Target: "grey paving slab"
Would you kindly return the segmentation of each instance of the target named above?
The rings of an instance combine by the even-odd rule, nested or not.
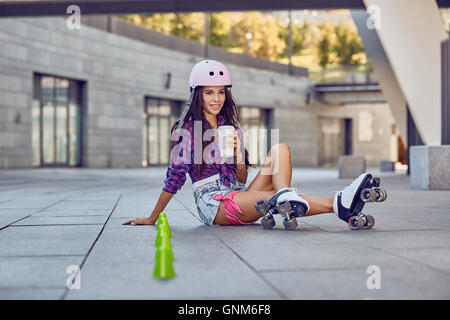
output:
[[[129,197],[121,198],[114,212],[114,217],[126,217],[135,216],[139,217],[146,216],[150,216],[151,213],[157,202],[159,195],[158,193],[158,197],[146,198],[148,197],[138,198],[131,198]],[[178,201],[172,201],[166,206],[165,211],[176,210],[186,210]]]
[[[164,168],[152,168],[148,170],[128,169],[53,169],[0,171],[2,182],[0,186],[0,223],[8,223],[14,219],[30,216],[0,231],[0,260],[8,276],[5,284],[0,283],[0,298],[58,299],[64,292],[67,299],[334,299],[449,299],[450,259],[450,191],[433,191],[411,190],[408,177],[401,173],[382,173],[382,184],[388,191],[388,200],[380,204],[369,204],[365,210],[376,218],[375,229],[353,232],[332,213],[299,219],[299,228],[291,232],[284,230],[279,216],[274,230],[264,230],[259,223],[238,227],[204,226],[198,218],[189,179],[165,209],[173,235],[171,240],[175,257],[174,264],[177,277],[168,281],[153,279],[156,226],[123,226],[123,222],[133,218],[149,216],[159,196],[165,172]],[[347,179],[339,180],[335,169],[297,169],[293,170],[293,183],[304,193],[314,196],[330,196],[351,182]],[[81,290],[64,290],[66,262],[81,261],[95,242],[81,271]],[[369,265],[378,265],[381,271],[381,290],[368,290],[366,284],[369,274],[365,271]],[[251,172],[249,181],[256,174],[256,170]]]
[[[0,259],[0,292],[10,289],[42,288],[40,289],[58,288],[61,295],[66,286],[66,282],[70,277],[72,273],[68,267],[73,265],[78,267],[83,260],[84,256],[42,256],[38,257],[9,257]]]
[[[125,217],[134,216],[149,216],[154,207],[156,203],[157,199],[147,197],[137,198],[133,198],[128,197],[124,198],[121,198],[116,207],[114,211],[114,216],[118,217],[123,216],[121,217],[127,216]]]
[[[69,225],[63,225],[59,226],[11,226],[0,231],[0,256],[29,256],[52,255],[71,255],[86,254],[102,228],[102,225],[89,225],[85,226]]]
[[[244,244],[233,244],[232,248],[255,269],[259,271],[272,270],[290,270],[313,269],[351,268],[358,267],[365,268],[370,265],[396,266],[404,262],[401,258],[393,256],[381,251],[368,247],[356,244],[348,245],[348,242],[331,242],[327,244],[311,244],[306,241],[302,244],[276,243],[271,245],[267,244],[252,244],[251,246]]]
[[[49,209],[52,211],[70,211],[91,210],[107,210],[111,211],[116,203],[116,200],[65,200],[53,205]]]
[[[400,230],[382,232],[374,230],[370,232],[354,232],[346,235],[346,240],[350,240],[351,242],[378,248],[397,250],[405,248],[419,248],[442,247],[450,247],[450,233],[446,230]]]
[[[282,227],[278,217],[275,220],[279,222],[272,230],[265,230],[260,223],[256,223],[244,226],[212,226],[210,230],[226,243],[231,246],[238,245],[252,244],[261,245],[282,245],[287,244],[292,245],[305,243],[305,239],[308,239],[308,243],[330,243],[332,240],[339,241],[333,234],[326,232],[314,227],[302,225],[295,230],[288,232]]]
[[[152,278],[156,251],[154,243],[157,232],[155,226],[138,226],[134,227],[117,225],[113,219],[109,221],[107,227],[91,253],[82,271],[83,289],[69,292],[67,299],[116,299],[120,298],[143,299],[155,298],[160,299],[174,298],[187,299],[230,297],[247,297],[251,295],[257,298],[273,299],[279,296],[257,275],[253,273],[251,269],[231,252],[221,241],[210,232],[210,228],[199,224],[193,216],[182,216],[173,213],[168,215],[173,236],[171,241],[175,257],[174,266],[178,277],[167,281]],[[242,278],[242,286],[237,287],[233,285],[231,280],[238,275]],[[217,269],[226,267],[226,272],[218,278]],[[185,226],[182,222],[190,219],[194,226]],[[109,286],[107,290],[99,289],[105,285]],[[100,269],[103,276],[97,276]]]
[[[0,228],[4,228],[12,224],[17,221],[18,221],[23,218],[20,218],[16,215],[2,215],[4,216],[0,216]]]
[[[365,213],[372,215],[375,219],[375,225],[372,231],[420,230],[448,230],[450,226],[450,221],[440,212],[427,212],[427,218],[424,217],[424,213],[417,209],[415,211],[411,210],[409,215],[395,213],[391,210],[384,210],[380,208],[372,208],[372,210],[366,210]],[[326,230],[330,232],[342,232],[349,231],[346,223],[339,219],[333,214],[324,214],[320,215],[302,218],[297,220],[306,225],[312,226]]]
[[[44,208],[57,202],[61,200],[58,196],[58,198],[46,198],[39,197],[37,198],[27,198],[29,199],[18,198],[4,202],[0,202],[0,209],[32,209],[37,208],[39,209]]]
[[[131,250],[125,251],[117,247],[110,247],[93,252],[81,272],[82,278],[82,289],[69,292],[67,299],[192,299],[209,297],[214,300],[221,297],[248,296],[272,298],[276,293],[258,276],[224,246],[219,243],[210,243],[196,242],[195,247],[174,243],[173,250],[175,257],[173,264],[177,276],[173,279],[161,280],[152,277],[155,260],[155,248],[149,245],[146,249],[136,248],[136,243]],[[238,287],[235,283],[236,278],[240,278]]]
[[[109,209],[96,209],[74,210],[54,210],[50,208],[49,209],[43,210],[38,213],[39,216],[54,217],[84,217],[103,216],[107,217],[111,214],[111,210]]]
[[[174,200],[180,204],[183,208],[192,212],[196,213],[197,209],[195,203],[193,199],[193,194],[192,190],[191,183],[186,183],[184,187],[179,191],[177,193],[174,198]]]
[[[122,194],[121,191],[115,192],[114,193],[110,191],[98,191],[98,190],[95,192],[85,193],[81,193],[71,192],[71,193],[67,195],[66,200],[71,201],[77,201],[92,200],[113,201],[117,200],[120,195]]]
[[[28,216],[29,216],[35,212],[39,211],[39,209],[0,209],[0,228],[3,228],[15,222]]]
[[[15,223],[14,222],[14,226],[24,226],[31,225],[35,226],[56,225],[71,225],[75,224],[84,225],[95,224],[99,224],[103,225],[107,220],[108,216],[104,215],[96,216],[55,216],[57,217],[51,216],[41,216],[37,215],[28,217]]]
[[[450,276],[450,246],[442,247],[437,247],[427,246],[429,247],[414,248],[410,248],[392,249],[394,248],[383,249],[384,252],[401,257],[418,264],[429,267],[446,275]],[[450,292],[450,286],[449,289]]]
[[[24,217],[38,212],[42,210],[41,209],[31,208],[18,208],[14,209],[0,209],[0,217],[8,215],[20,217]]]
[[[64,290],[60,288],[36,288],[32,287],[30,288],[6,288],[4,289],[0,288],[0,299],[3,300],[56,300],[60,298]]]
[[[154,245],[157,232],[156,226],[143,225],[139,226],[120,225],[109,221],[107,226],[102,234],[102,236],[96,246],[100,246],[105,242],[109,241],[112,242],[116,241],[123,242],[123,245],[142,246]],[[170,228],[172,235],[171,242],[172,244],[183,243],[208,243],[213,242],[218,243],[221,241],[209,231],[207,226],[200,225],[188,226],[173,225],[173,223]]]
[[[320,270],[289,272],[267,272],[262,275],[272,283],[290,299],[339,299],[354,300],[377,299],[450,299],[450,278],[427,268],[420,266],[405,264],[393,267],[380,266],[380,289],[368,289],[367,282],[372,273],[367,273],[367,268]]]
[[[165,212],[170,227],[174,227],[175,225],[188,226],[203,226],[199,218],[195,216],[191,213],[184,209],[180,209],[178,210],[169,210]],[[140,218],[147,217],[151,214],[148,212],[140,212],[134,215],[130,213],[129,215],[125,217],[119,216],[115,216],[115,211],[109,220],[108,225],[109,227],[116,226],[121,226],[121,224],[125,222],[135,218]]]

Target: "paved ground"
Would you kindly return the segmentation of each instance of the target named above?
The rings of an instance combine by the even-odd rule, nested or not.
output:
[[[122,222],[130,218],[146,216],[151,212],[159,194],[166,169],[38,169],[36,170],[0,170],[0,299],[450,299],[450,191],[419,191],[410,189],[408,176],[403,173],[382,174],[382,182],[389,193],[387,202],[367,205],[367,213],[372,213],[376,220],[375,229],[368,231],[352,231],[332,214],[304,218],[296,231],[284,231],[280,219],[275,230],[263,230],[260,224],[238,227],[203,226],[197,216],[189,183],[171,200],[166,211],[173,235],[174,267],[178,277],[166,281],[152,278],[154,263],[156,230],[154,226],[121,226]],[[294,169],[294,185],[306,194],[327,196],[351,182],[337,179],[337,171],[329,169]],[[81,266],[80,289],[66,289],[71,265]],[[367,282],[373,285],[378,274],[380,289],[368,289]]]

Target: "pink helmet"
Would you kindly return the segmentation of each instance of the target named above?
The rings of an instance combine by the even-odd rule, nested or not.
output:
[[[196,88],[198,86],[232,86],[231,76],[228,70],[225,65],[220,62],[213,60],[204,60],[197,63],[193,68],[190,75],[190,86],[191,90]]]

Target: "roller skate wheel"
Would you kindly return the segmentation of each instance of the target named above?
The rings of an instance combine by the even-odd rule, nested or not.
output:
[[[278,211],[282,214],[287,214],[291,212],[292,208],[290,203],[288,202],[290,201],[281,201],[277,206]]]
[[[375,199],[376,202],[381,202],[385,201],[387,197],[387,193],[385,189],[380,188],[376,188],[375,191],[377,195]]]
[[[294,218],[289,219],[291,220],[283,220],[283,224],[285,228],[285,229],[289,230],[293,230],[297,228],[298,224],[296,219]]]
[[[361,200],[365,202],[374,202],[376,198],[377,194],[376,194],[375,190],[374,190],[370,188],[366,188],[362,190],[360,194]]]
[[[263,216],[269,209],[269,208],[268,204],[265,199],[264,199],[257,201],[254,205],[258,213],[262,214]]]
[[[375,220],[373,216],[369,215],[365,215],[366,223],[365,228],[368,229],[372,229],[375,224]]]
[[[376,202],[380,202],[380,200],[382,197],[381,191],[379,189],[375,188],[374,190],[376,195],[375,200]]]
[[[261,221],[261,225],[262,224],[264,229],[272,229],[275,225],[276,224],[274,219],[273,216],[264,216]]]
[[[354,216],[350,218],[348,222],[349,228],[352,230],[357,230],[363,228],[365,223],[363,218],[359,216]]]
[[[380,185],[380,178],[378,177],[374,177],[372,180],[372,186],[375,187],[379,187]]]

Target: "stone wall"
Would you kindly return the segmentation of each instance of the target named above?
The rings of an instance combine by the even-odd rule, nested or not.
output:
[[[352,119],[352,143],[353,155],[358,156],[363,156],[366,160],[368,167],[379,167],[380,161],[384,160],[397,161],[398,157],[397,141],[398,131],[395,127],[395,122],[387,103],[351,103],[339,105],[324,104],[316,101],[311,106],[310,111],[318,117],[327,117],[345,119],[343,118]]]
[[[82,165],[89,167],[140,167],[142,158],[142,116],[145,96],[182,100],[187,99],[189,73],[194,63],[203,57],[167,49],[110,33],[83,25],[80,30],[68,30],[64,17],[46,18],[0,18],[0,168],[32,167],[31,130],[32,79],[35,72],[84,81],[87,89],[87,101],[84,112]],[[294,166],[311,166],[317,164],[316,139],[314,115],[306,111],[306,94],[311,88],[313,81],[280,73],[249,68],[228,64],[233,80],[233,93],[239,105],[274,109],[272,127],[280,130],[280,141],[291,144]],[[172,74],[170,89],[165,88],[167,72]]]

